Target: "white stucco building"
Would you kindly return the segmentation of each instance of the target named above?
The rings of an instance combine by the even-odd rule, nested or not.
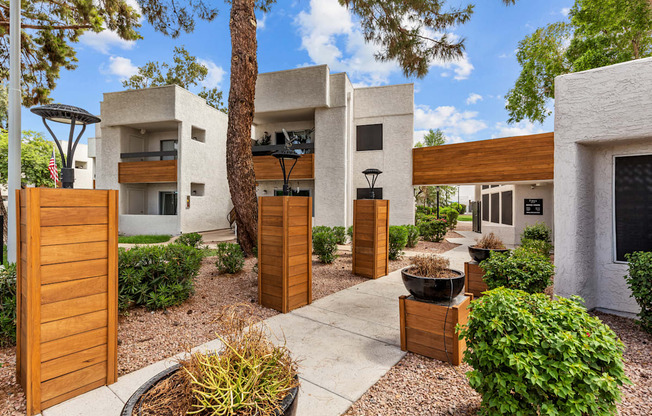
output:
[[[345,73],[331,74],[327,66],[316,66],[258,75],[252,142],[258,195],[274,195],[282,190],[281,171],[277,160],[269,155],[284,144],[282,129],[288,131],[298,152],[303,152],[289,182],[296,194],[313,196],[313,225],[351,226],[353,200],[366,195],[367,184],[362,171],[368,168],[377,168],[383,171],[377,182],[377,195],[390,200],[390,223],[395,224],[414,223],[414,200],[412,190],[413,84],[355,89]],[[227,116],[206,104],[203,99],[176,85],[138,90],[106,93],[101,104],[101,122],[97,126],[95,139],[89,141],[89,154],[96,159],[95,179],[97,188],[120,190],[120,232],[127,234],[172,234],[228,228],[227,216],[232,207],[227,181],[225,156]]]
[[[652,251],[652,116],[652,57],[602,68],[562,76],[555,79],[555,261],[556,267],[555,292],[560,296],[580,295],[585,299],[587,307],[622,312],[637,313],[639,309],[624,279],[628,269],[623,254],[634,251]]]

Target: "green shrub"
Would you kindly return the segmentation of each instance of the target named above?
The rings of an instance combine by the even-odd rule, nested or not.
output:
[[[313,237],[314,235],[314,234],[322,232],[331,232],[332,230],[332,228],[327,226],[314,226],[312,229]]]
[[[553,245],[545,241],[539,240],[521,239],[521,248],[531,250],[536,252],[547,257],[549,257],[552,251]]]
[[[466,212],[466,205],[460,203],[454,202],[450,204],[450,207],[454,209],[459,213],[457,214],[462,214]]]
[[[346,235],[346,231],[345,227],[341,226],[336,226],[332,228],[332,232],[333,232],[337,240],[337,244],[343,245],[347,243]]]
[[[118,236],[118,242],[122,244],[156,244],[166,242],[170,240],[171,236],[169,235],[136,235],[132,236]]]
[[[416,208],[416,213],[419,214],[428,215],[432,215],[436,210],[431,207],[419,205],[417,205]]]
[[[440,217],[445,217],[447,221],[447,225],[448,229],[452,229],[451,230],[455,228],[457,224],[459,215],[458,211],[452,208],[446,207],[441,209],[440,210]]]
[[[175,243],[184,245],[195,248],[201,248],[203,244],[203,240],[202,236],[198,233],[189,233],[180,235],[176,240]]]
[[[0,270],[0,347],[16,344],[16,266],[13,264],[9,264]]]
[[[337,236],[330,230],[328,231],[323,231],[313,234],[313,251],[318,257],[321,262],[328,264],[333,263],[337,257]]]
[[[234,274],[242,270],[244,266],[245,256],[239,244],[233,243],[226,243],[224,242],[217,245],[216,256],[217,256],[216,263],[219,272],[222,273]]]
[[[530,293],[539,293],[544,291],[552,282],[552,277],[554,274],[554,265],[550,262],[549,258],[535,251],[525,248],[519,248],[510,252],[501,253],[497,252],[492,252],[489,258],[479,263],[485,272],[483,279],[490,289],[502,287],[521,290]]]
[[[202,255],[201,251],[187,246],[176,244],[157,246],[138,246],[129,250],[119,249],[119,307],[123,312],[131,305],[141,305],[153,309],[165,308],[182,303],[193,293],[194,285],[193,281],[199,271],[201,265]]]
[[[353,239],[353,226],[349,226],[347,229],[347,234],[350,240],[352,241]]]
[[[402,250],[406,246],[408,239],[408,233],[407,229],[403,226],[389,226],[389,249],[388,256],[389,260],[396,260],[400,258],[403,254]]]
[[[652,333],[652,252],[636,252],[624,255],[629,263],[628,274],[625,279],[629,287],[632,292],[631,296],[635,298],[641,309],[639,315],[641,327],[648,332]]]
[[[616,415],[616,403],[620,398],[620,386],[630,382],[625,375],[622,358],[624,346],[611,329],[597,318],[590,316],[577,298],[552,300],[544,294],[528,294],[522,291],[500,288],[488,292],[481,298],[471,303],[468,324],[459,331],[466,341],[467,349],[463,359],[474,369],[466,374],[470,384],[482,397],[480,415],[574,415],[581,416]]]
[[[548,243],[552,243],[552,230],[547,225],[543,223],[537,222],[535,225],[526,226],[521,236],[521,241],[526,240],[537,240],[544,241]]]
[[[404,226],[407,232],[407,241],[406,246],[412,248],[416,246],[418,242],[419,236],[419,228],[414,225],[406,225]]]
[[[444,237],[447,231],[447,220],[442,218],[438,219],[434,216],[427,216],[418,222],[419,233],[426,241],[440,242]]]

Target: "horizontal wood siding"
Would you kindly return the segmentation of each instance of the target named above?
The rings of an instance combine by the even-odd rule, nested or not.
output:
[[[160,161],[126,162],[118,163],[118,179],[119,183],[147,183],[170,182],[177,182],[177,160],[164,160]]]
[[[21,262],[19,268],[20,281],[18,289],[19,328],[17,376],[24,387],[28,403],[27,414],[33,415],[46,408],[105,384],[114,383],[117,378],[117,191],[29,188],[19,192],[19,201],[24,202],[20,220],[24,225],[19,233]]]
[[[463,339],[459,338],[455,330],[457,324],[464,325],[468,320],[468,307],[473,296],[467,293],[466,299],[459,304],[450,308],[443,306],[416,300],[411,297],[403,296],[399,297],[400,331],[401,349],[457,365],[461,364],[466,347]]]
[[[253,156],[254,167],[256,180],[282,180],[283,178],[282,171],[278,159],[270,155],[265,155],[263,156]],[[298,159],[296,165],[292,171],[291,176],[292,179],[314,179],[314,154],[305,154]],[[289,171],[291,165],[287,167]]]
[[[258,245],[259,263],[258,274],[259,302],[264,306],[278,310],[284,313],[308,304],[312,302],[312,269],[311,265],[312,245],[312,200],[308,197],[259,197],[259,204]]]
[[[496,183],[511,183],[525,181],[552,180],[554,176],[554,133],[539,134],[496,139],[413,149],[413,185],[479,184]]]
[[[483,279],[484,274],[484,270],[479,266],[477,262],[474,261],[470,262],[465,262],[464,269],[465,267],[465,291],[472,293],[475,298],[481,297],[482,293],[489,290],[487,285]]]
[[[352,252],[352,266],[354,274],[375,279],[388,274],[389,200],[354,200],[354,212]]]

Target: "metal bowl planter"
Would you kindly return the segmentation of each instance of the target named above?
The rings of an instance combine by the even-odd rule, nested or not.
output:
[[[428,301],[438,301],[451,300],[460,294],[464,288],[465,276],[463,272],[453,269],[448,269],[457,276],[445,278],[439,278],[425,277],[414,275],[407,271],[412,267],[407,267],[401,270],[402,279],[406,288],[416,299]]]
[[[470,246],[468,248],[469,253],[473,260],[479,263],[484,260],[488,259],[492,252],[502,253],[510,251],[507,249],[487,249]]]
[[[158,383],[170,377],[178,371],[181,371],[181,364],[177,364],[167,369],[162,371],[150,379],[135,391],[125,404],[120,415],[123,416],[130,416],[141,415],[140,403],[139,402],[142,396],[144,395]],[[276,411],[274,415],[277,416],[294,416],[296,412],[297,395],[299,388],[298,386],[290,390],[281,403],[281,409]]]

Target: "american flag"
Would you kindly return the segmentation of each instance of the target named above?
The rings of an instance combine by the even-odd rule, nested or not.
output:
[[[59,180],[58,177],[58,172],[56,163],[54,147],[53,149],[51,157],[51,158],[49,162],[48,169],[50,173],[50,177],[54,180],[55,184],[55,188]]]

